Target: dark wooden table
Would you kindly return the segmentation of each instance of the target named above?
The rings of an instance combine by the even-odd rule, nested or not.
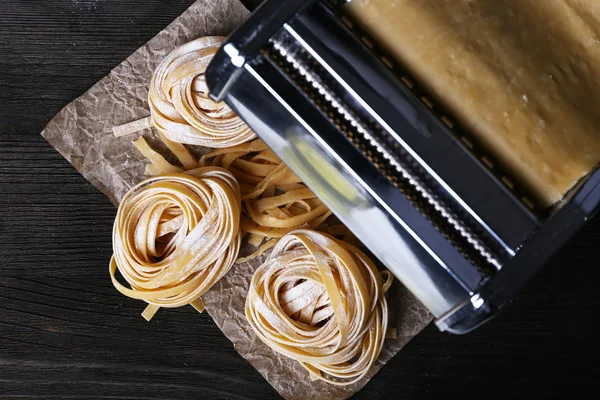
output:
[[[111,254],[111,231],[115,210],[108,200],[82,177],[38,135],[45,125],[61,108],[81,94],[186,9],[194,0],[165,1],[161,0],[3,0],[0,7],[0,398],[124,398],[128,399],[239,398],[277,398],[277,394],[247,362],[241,358],[207,315],[197,315],[191,307],[165,312],[149,324],[140,317],[141,303],[120,296],[109,282],[107,265]],[[440,333],[432,325],[416,338],[372,380],[356,398],[419,398],[455,395],[472,398],[506,398],[518,395],[573,396],[598,388],[600,352],[593,321],[600,306],[598,292],[600,249],[600,217],[566,247],[497,319],[470,335],[458,337]],[[250,6],[259,1],[245,1]]]

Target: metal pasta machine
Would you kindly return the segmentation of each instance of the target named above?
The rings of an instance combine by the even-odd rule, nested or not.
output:
[[[228,39],[208,68],[206,78],[212,98],[230,105],[366,246],[435,316],[440,330],[463,335],[486,322],[514,297],[518,289],[593,216],[600,206],[600,169],[596,167],[571,190],[560,204],[545,210],[536,209],[517,185],[508,184],[502,172],[490,166],[482,155],[465,140],[468,134],[436,107],[410,76],[391,69],[375,46],[369,46],[344,15],[341,0],[267,0]]]

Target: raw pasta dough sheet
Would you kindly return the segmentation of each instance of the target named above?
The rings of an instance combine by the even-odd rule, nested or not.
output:
[[[469,131],[503,167],[532,192],[540,205],[547,207],[562,199],[565,193],[600,162],[600,78],[600,3],[596,0],[434,0],[355,0],[346,7],[350,13],[376,42],[411,72]]]

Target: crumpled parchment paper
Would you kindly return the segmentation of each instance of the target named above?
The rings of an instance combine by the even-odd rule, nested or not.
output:
[[[142,133],[152,146],[169,159],[169,152],[154,133],[149,129],[139,133],[117,138],[112,133],[112,127],[148,116],[148,88],[154,68],[171,51],[184,43],[201,36],[230,34],[249,14],[239,0],[199,0],[170,25],[116,68],[87,92],[63,109],[46,127],[41,135],[66,158],[86,178],[108,196],[115,205],[131,187],[145,178],[144,169],[146,162],[131,143]],[[256,337],[245,319],[244,310],[245,298],[253,272],[264,259],[258,259],[239,265],[235,265],[228,274],[203,297],[207,310],[217,325],[232,342],[237,351],[252,364],[283,397],[290,399],[343,399],[349,397],[363,387],[375,373],[433,319],[426,308],[396,281],[388,295],[391,313],[389,326],[397,328],[398,338],[387,341],[378,361],[368,376],[360,382],[351,386],[337,387],[318,381],[311,381],[306,371],[295,362],[276,354]],[[190,146],[197,156],[209,149]]]

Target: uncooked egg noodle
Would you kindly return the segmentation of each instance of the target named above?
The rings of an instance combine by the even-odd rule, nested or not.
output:
[[[230,270],[238,255],[241,241],[240,229],[241,195],[238,183],[230,172],[220,167],[204,167],[181,173],[172,173],[150,178],[137,185],[126,194],[119,206],[113,229],[113,254],[109,269],[114,287],[128,297],[146,301],[149,305],[142,315],[149,321],[160,307],[177,307],[190,304],[202,312],[203,304],[200,297]],[[115,275],[117,269],[130,287],[121,284]]]
[[[260,139],[225,149],[218,149],[203,156],[199,165],[219,165],[231,171],[240,183],[242,194],[244,214],[241,219],[242,231],[250,234],[249,243],[260,248],[256,253],[237,261],[241,262],[249,260],[259,255],[276,244],[277,240],[290,231],[303,227],[328,229],[324,222],[333,214],[273,152]]]
[[[207,67],[220,46],[224,41],[225,37],[204,37],[189,42],[178,48],[166,57],[153,74],[149,90],[149,104],[151,116],[146,118],[113,128],[115,136],[121,136],[154,126],[160,134],[170,142],[178,144],[182,143],[217,148],[230,147],[254,139],[256,135],[226,104],[213,102],[209,97],[204,74]]]
[[[276,244],[278,239],[290,231],[305,227],[322,230],[337,236],[341,236],[347,241],[358,244],[357,240],[347,228],[340,224],[327,225],[325,221],[333,214],[268,147],[259,139],[228,148],[217,149],[205,155],[197,162],[184,146],[174,147],[166,141],[167,145],[179,159],[183,167],[172,165],[160,154],[152,149],[142,136],[133,143],[151,163],[146,166],[146,174],[157,175],[183,171],[188,168],[186,164],[193,168],[199,166],[220,166],[230,171],[240,184],[243,202],[242,207],[243,214],[240,221],[242,233],[250,235],[248,242],[259,249],[249,256],[238,259],[240,263],[257,257]]]
[[[335,385],[347,385],[357,382],[365,376],[380,354],[387,333],[388,319],[388,306],[384,295],[391,285],[393,279],[389,271],[379,271],[368,257],[354,246],[320,232],[302,229],[291,232],[282,237],[264,263],[254,273],[246,300],[245,311],[248,321],[259,338],[275,351],[297,361],[309,372],[312,379],[319,379]]]

